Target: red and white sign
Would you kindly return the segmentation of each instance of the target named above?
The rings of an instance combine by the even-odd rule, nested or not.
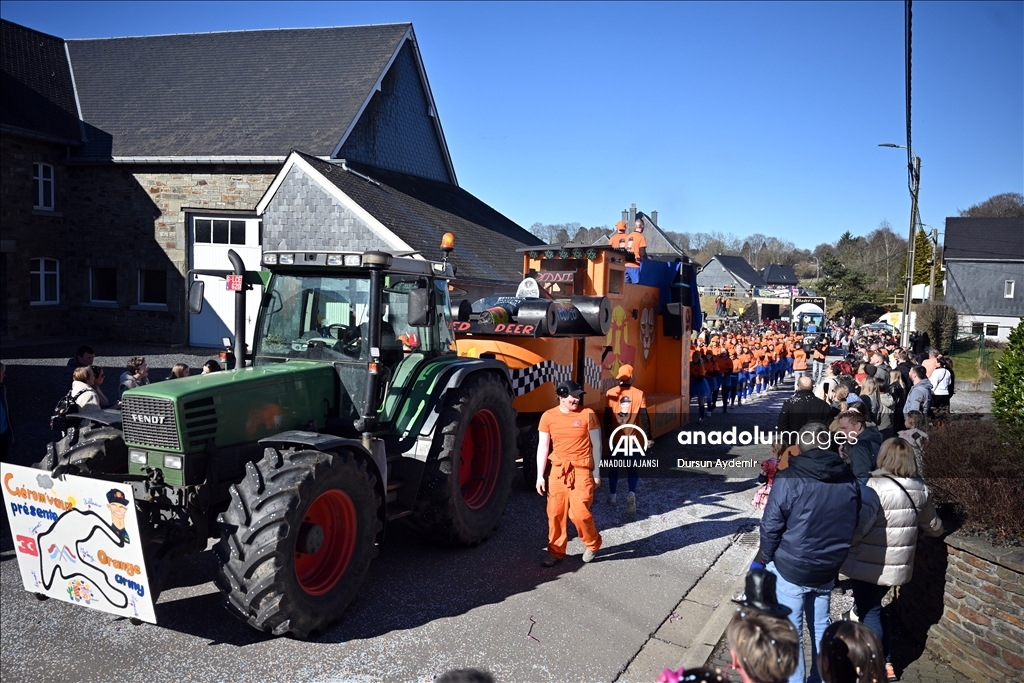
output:
[[[242,291],[243,287],[243,275],[226,275],[226,291]]]

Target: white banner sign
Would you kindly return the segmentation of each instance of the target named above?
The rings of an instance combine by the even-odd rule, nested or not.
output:
[[[52,477],[46,471],[4,463],[0,469],[5,504],[24,586],[27,591],[125,617],[156,623],[152,594],[148,581],[131,486],[76,476]]]

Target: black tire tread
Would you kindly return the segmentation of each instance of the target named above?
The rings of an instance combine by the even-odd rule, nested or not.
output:
[[[322,631],[341,615],[365,578],[370,560],[376,553],[374,538],[379,526],[377,511],[382,499],[375,491],[376,477],[368,471],[362,458],[346,451],[337,454],[315,451],[280,451],[268,448],[262,460],[247,467],[247,475],[230,489],[231,503],[219,517],[222,535],[214,549],[220,564],[216,583],[224,595],[226,606],[235,616],[261,631],[303,638]],[[292,561],[296,533],[308,506],[318,495],[340,481],[354,489],[347,491],[356,506],[360,525],[356,546],[349,569],[330,593],[317,597],[307,596],[298,585]]]
[[[411,523],[419,532],[434,540],[455,545],[472,546],[488,538],[497,526],[504,512],[510,492],[517,457],[515,411],[512,405],[512,398],[503,382],[491,373],[477,373],[470,376],[462,386],[448,391],[443,409],[437,423],[434,442],[424,472]],[[470,510],[463,501],[458,483],[458,459],[461,446],[461,435],[478,408],[490,408],[498,418],[503,450],[496,486],[491,499],[481,510]]]

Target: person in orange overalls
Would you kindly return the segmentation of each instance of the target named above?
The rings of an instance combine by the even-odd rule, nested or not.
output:
[[[547,512],[549,527],[548,557],[541,564],[550,568],[564,559],[568,540],[567,529],[568,519],[573,522],[586,548],[582,558],[585,563],[593,560],[602,543],[590,509],[600,480],[601,429],[598,419],[593,410],[580,407],[584,391],[575,381],[564,381],[555,389],[560,405],[543,413],[538,427],[537,472],[536,491],[541,495],[547,494]],[[552,466],[549,483],[544,476],[549,458]]]

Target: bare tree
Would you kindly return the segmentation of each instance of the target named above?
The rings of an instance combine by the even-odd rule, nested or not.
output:
[[[867,269],[868,274],[884,279],[884,289],[894,287],[899,276],[897,272],[901,257],[906,254],[906,240],[896,234],[887,220],[882,220],[876,229],[867,236],[869,258],[871,267]]]
[[[971,206],[967,209],[958,210],[960,217],[1024,217],[1024,196],[1020,193],[1010,192],[995,195],[984,201]]]
[[[571,236],[576,235],[581,228],[581,224],[577,222],[573,222],[562,224],[544,224],[537,222],[532,225],[529,231],[548,244],[558,244],[565,243],[570,241]]]

